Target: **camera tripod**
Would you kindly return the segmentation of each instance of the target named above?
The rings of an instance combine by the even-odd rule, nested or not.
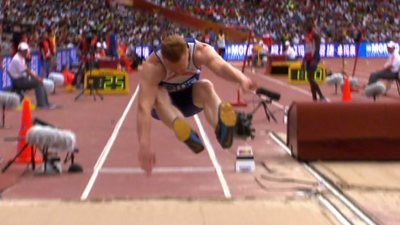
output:
[[[248,114],[254,115],[255,112],[262,106],[263,106],[266,116],[269,122],[270,122],[271,117],[277,124],[277,120],[272,111],[268,108],[268,104],[270,104],[272,103],[272,99],[266,99],[262,98],[262,102],[261,100],[256,107],[255,107],[251,113]]]
[[[87,84],[81,92],[75,97],[75,101],[76,101],[84,94],[86,90],[89,90],[89,94],[91,97],[92,95],[95,102],[96,100],[96,95],[102,100],[103,100],[103,96],[98,92],[97,87],[95,87],[93,79],[91,79],[92,77],[92,72],[94,64],[94,55],[92,51],[93,51],[91,44],[92,43],[88,43],[89,48],[83,58],[87,58],[86,57],[89,53],[89,62],[81,62],[80,68],[81,67],[83,67],[85,72],[84,73],[82,78],[80,79],[86,79],[88,83]],[[87,68],[84,67],[86,67],[86,63],[88,63],[89,77],[87,78],[85,77],[86,75]]]
[[[271,117],[277,124],[277,121],[272,111],[269,110],[268,105],[272,103],[272,99],[266,99],[268,100],[263,99],[263,100],[259,102],[257,106],[249,113],[241,112],[237,112],[236,137],[241,138],[246,140],[250,139],[250,140],[255,138],[255,130],[252,126],[252,124],[253,116],[258,109],[262,106],[263,106],[268,121],[270,121]]]

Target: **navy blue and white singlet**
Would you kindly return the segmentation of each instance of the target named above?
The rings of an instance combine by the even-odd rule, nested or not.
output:
[[[195,39],[191,38],[185,38],[186,41],[190,49],[189,60],[189,64],[187,69],[185,73],[179,75],[169,70],[165,66],[163,58],[161,52],[161,45],[155,50],[155,54],[163,65],[166,70],[166,75],[160,84],[162,86],[166,88],[169,92],[173,92],[182,91],[182,90],[192,86],[195,82],[199,80],[200,76],[201,69],[196,66],[193,59],[194,57],[194,53],[196,49],[196,43]]]

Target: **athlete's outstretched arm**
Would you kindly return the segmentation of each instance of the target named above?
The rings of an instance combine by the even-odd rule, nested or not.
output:
[[[163,68],[152,62],[151,56],[144,65],[142,70],[138,98],[137,130],[137,133],[139,141],[139,159],[141,166],[146,172],[150,173],[155,160],[154,155],[151,149],[150,144],[151,113],[152,110],[155,104],[158,92],[158,83],[162,80],[164,71],[163,72]]]
[[[200,64],[205,66],[215,73],[218,76],[227,80],[237,83],[242,83],[244,79],[247,80],[247,77],[239,70],[235,68],[230,64],[223,59],[215,50],[215,49],[208,45],[197,41],[198,52],[196,56],[196,63]]]

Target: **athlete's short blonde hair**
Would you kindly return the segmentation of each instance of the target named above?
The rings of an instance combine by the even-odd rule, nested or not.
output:
[[[163,58],[171,62],[175,63],[179,61],[182,57],[182,56],[187,50],[188,46],[185,40],[179,36],[177,35],[171,35],[162,41],[161,51],[162,55]]]

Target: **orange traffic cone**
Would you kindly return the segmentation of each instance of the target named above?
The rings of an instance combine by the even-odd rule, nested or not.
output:
[[[29,129],[33,126],[29,100],[25,99],[23,100],[22,115],[20,129],[20,133],[19,137],[20,139],[18,143],[17,150],[17,154],[24,147],[26,143],[25,139]],[[30,163],[32,158],[33,157],[34,157],[36,163],[40,163],[42,162],[42,158],[37,158],[36,155],[36,149],[34,146],[34,155],[32,156],[31,150],[31,146],[29,144],[14,162],[19,163]]]
[[[342,101],[345,102],[351,102],[352,100],[350,86],[349,80],[347,76],[345,76],[344,80],[344,84],[342,96]]]

